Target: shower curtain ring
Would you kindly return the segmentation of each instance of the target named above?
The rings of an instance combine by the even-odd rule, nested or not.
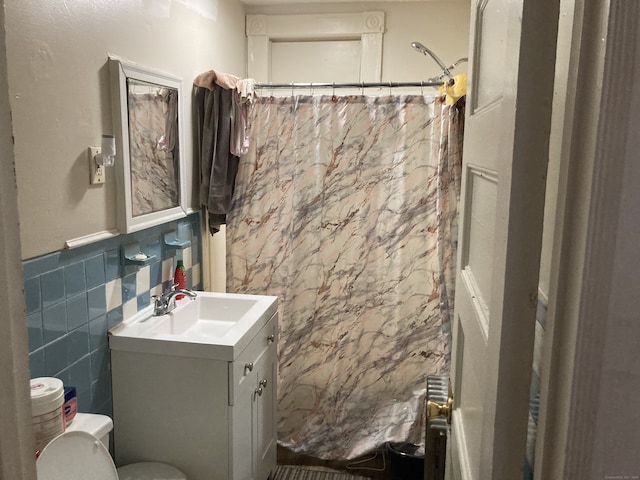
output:
[[[424,96],[423,83],[422,79],[420,82],[421,92],[421,96]]]
[[[389,96],[393,95],[392,94],[392,83],[393,82],[389,81]]]

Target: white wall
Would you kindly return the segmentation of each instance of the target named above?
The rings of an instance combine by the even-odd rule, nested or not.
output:
[[[247,5],[247,14],[289,14],[338,13],[372,11],[384,11],[386,25],[383,44],[382,81],[406,81],[423,80],[439,74],[441,70],[433,60],[413,50],[410,45],[415,40],[432,49],[448,66],[459,58],[468,56],[468,43],[470,8],[469,0],[446,1],[400,2],[395,3],[381,2],[369,2],[322,4],[293,4],[270,6]],[[466,64],[462,64],[460,72],[466,71]]]
[[[0,326],[0,409],[3,413],[0,417],[0,478],[20,480],[36,479],[33,457],[34,440],[31,428],[31,412],[29,400],[28,382],[29,376],[27,337],[21,265],[19,257],[20,247],[18,223],[17,193],[15,183],[12,133],[7,83],[4,22],[4,0],[0,0],[0,173],[0,248],[0,302],[3,306],[2,320]]]
[[[190,166],[193,152],[191,137],[191,82],[196,75],[211,68],[243,76],[245,72],[244,6],[235,0],[159,0],[153,1],[125,0],[41,0],[37,1],[5,0],[9,88],[13,122],[21,238],[23,259],[62,249],[65,240],[116,228],[115,187],[114,170],[108,170],[106,186],[89,186],[87,147],[99,144],[102,133],[113,133],[108,79],[107,54],[112,53],[143,65],[182,77],[185,87],[185,106],[186,158]]]

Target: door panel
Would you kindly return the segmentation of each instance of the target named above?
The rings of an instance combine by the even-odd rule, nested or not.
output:
[[[447,478],[469,480],[510,480],[521,478],[525,455],[528,400],[534,333],[546,169],[550,123],[558,8],[559,0],[472,0],[471,27],[471,66],[464,148],[457,275],[452,350],[452,380],[454,400]]]
[[[501,77],[504,73],[504,66],[506,42],[506,31],[505,0],[484,0],[477,7],[477,40],[475,60],[475,66],[477,71],[475,89],[477,93],[473,105],[474,112],[499,101],[502,95],[502,87],[503,83]]]
[[[485,387],[486,383],[485,375],[487,340],[487,333],[483,316],[484,310],[471,289],[458,297],[456,307],[457,311],[453,334],[456,341],[456,366],[459,370],[454,386],[454,396],[457,406],[453,413],[453,423],[464,435],[464,441],[460,446],[463,450],[460,455],[467,465],[467,469],[473,472],[471,479],[479,479],[480,457],[480,450],[472,447],[481,445],[483,428]],[[463,277],[467,277],[462,288],[466,289],[470,280],[466,272],[462,272]],[[463,323],[463,319],[470,319]]]
[[[463,280],[478,307],[478,320],[482,322],[486,338],[488,330],[488,307],[491,294],[493,265],[491,256],[486,253],[492,251],[494,238],[498,180],[494,171],[468,166],[466,188],[464,198],[468,199],[466,220],[463,224],[463,238],[467,239],[462,257],[461,269],[464,273]]]

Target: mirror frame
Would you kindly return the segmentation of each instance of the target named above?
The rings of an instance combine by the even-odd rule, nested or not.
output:
[[[182,79],[169,74],[163,73],[111,56],[109,62],[112,105],[113,127],[116,140],[116,159],[118,230],[122,233],[131,233],[187,216],[187,204],[184,131]],[[178,206],[133,217],[131,177],[131,168],[127,79],[132,79],[167,87],[178,90],[178,150],[179,154],[178,171],[178,188],[179,199]]]

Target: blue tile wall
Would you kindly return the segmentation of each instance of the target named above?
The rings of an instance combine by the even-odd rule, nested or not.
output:
[[[540,394],[540,360],[546,325],[547,306],[547,302],[540,294],[537,306],[535,332],[534,357],[530,390],[530,398],[528,422],[527,445],[527,450],[524,469],[524,480],[533,480],[535,452]]]
[[[111,415],[111,383],[107,332],[126,318],[149,305],[152,293],[160,288],[169,289],[174,268],[178,259],[184,259],[188,274],[189,288],[202,289],[200,239],[200,213],[195,213],[182,220],[172,222],[128,235],[122,235],[72,250],[63,250],[23,261],[25,297],[30,355],[31,377],[50,376],[59,378],[67,385],[76,387],[79,411]],[[141,251],[155,258],[148,266],[123,265],[121,254],[123,246],[138,242]],[[164,233],[176,229],[180,239],[191,239],[191,245],[183,250],[164,246]]]

